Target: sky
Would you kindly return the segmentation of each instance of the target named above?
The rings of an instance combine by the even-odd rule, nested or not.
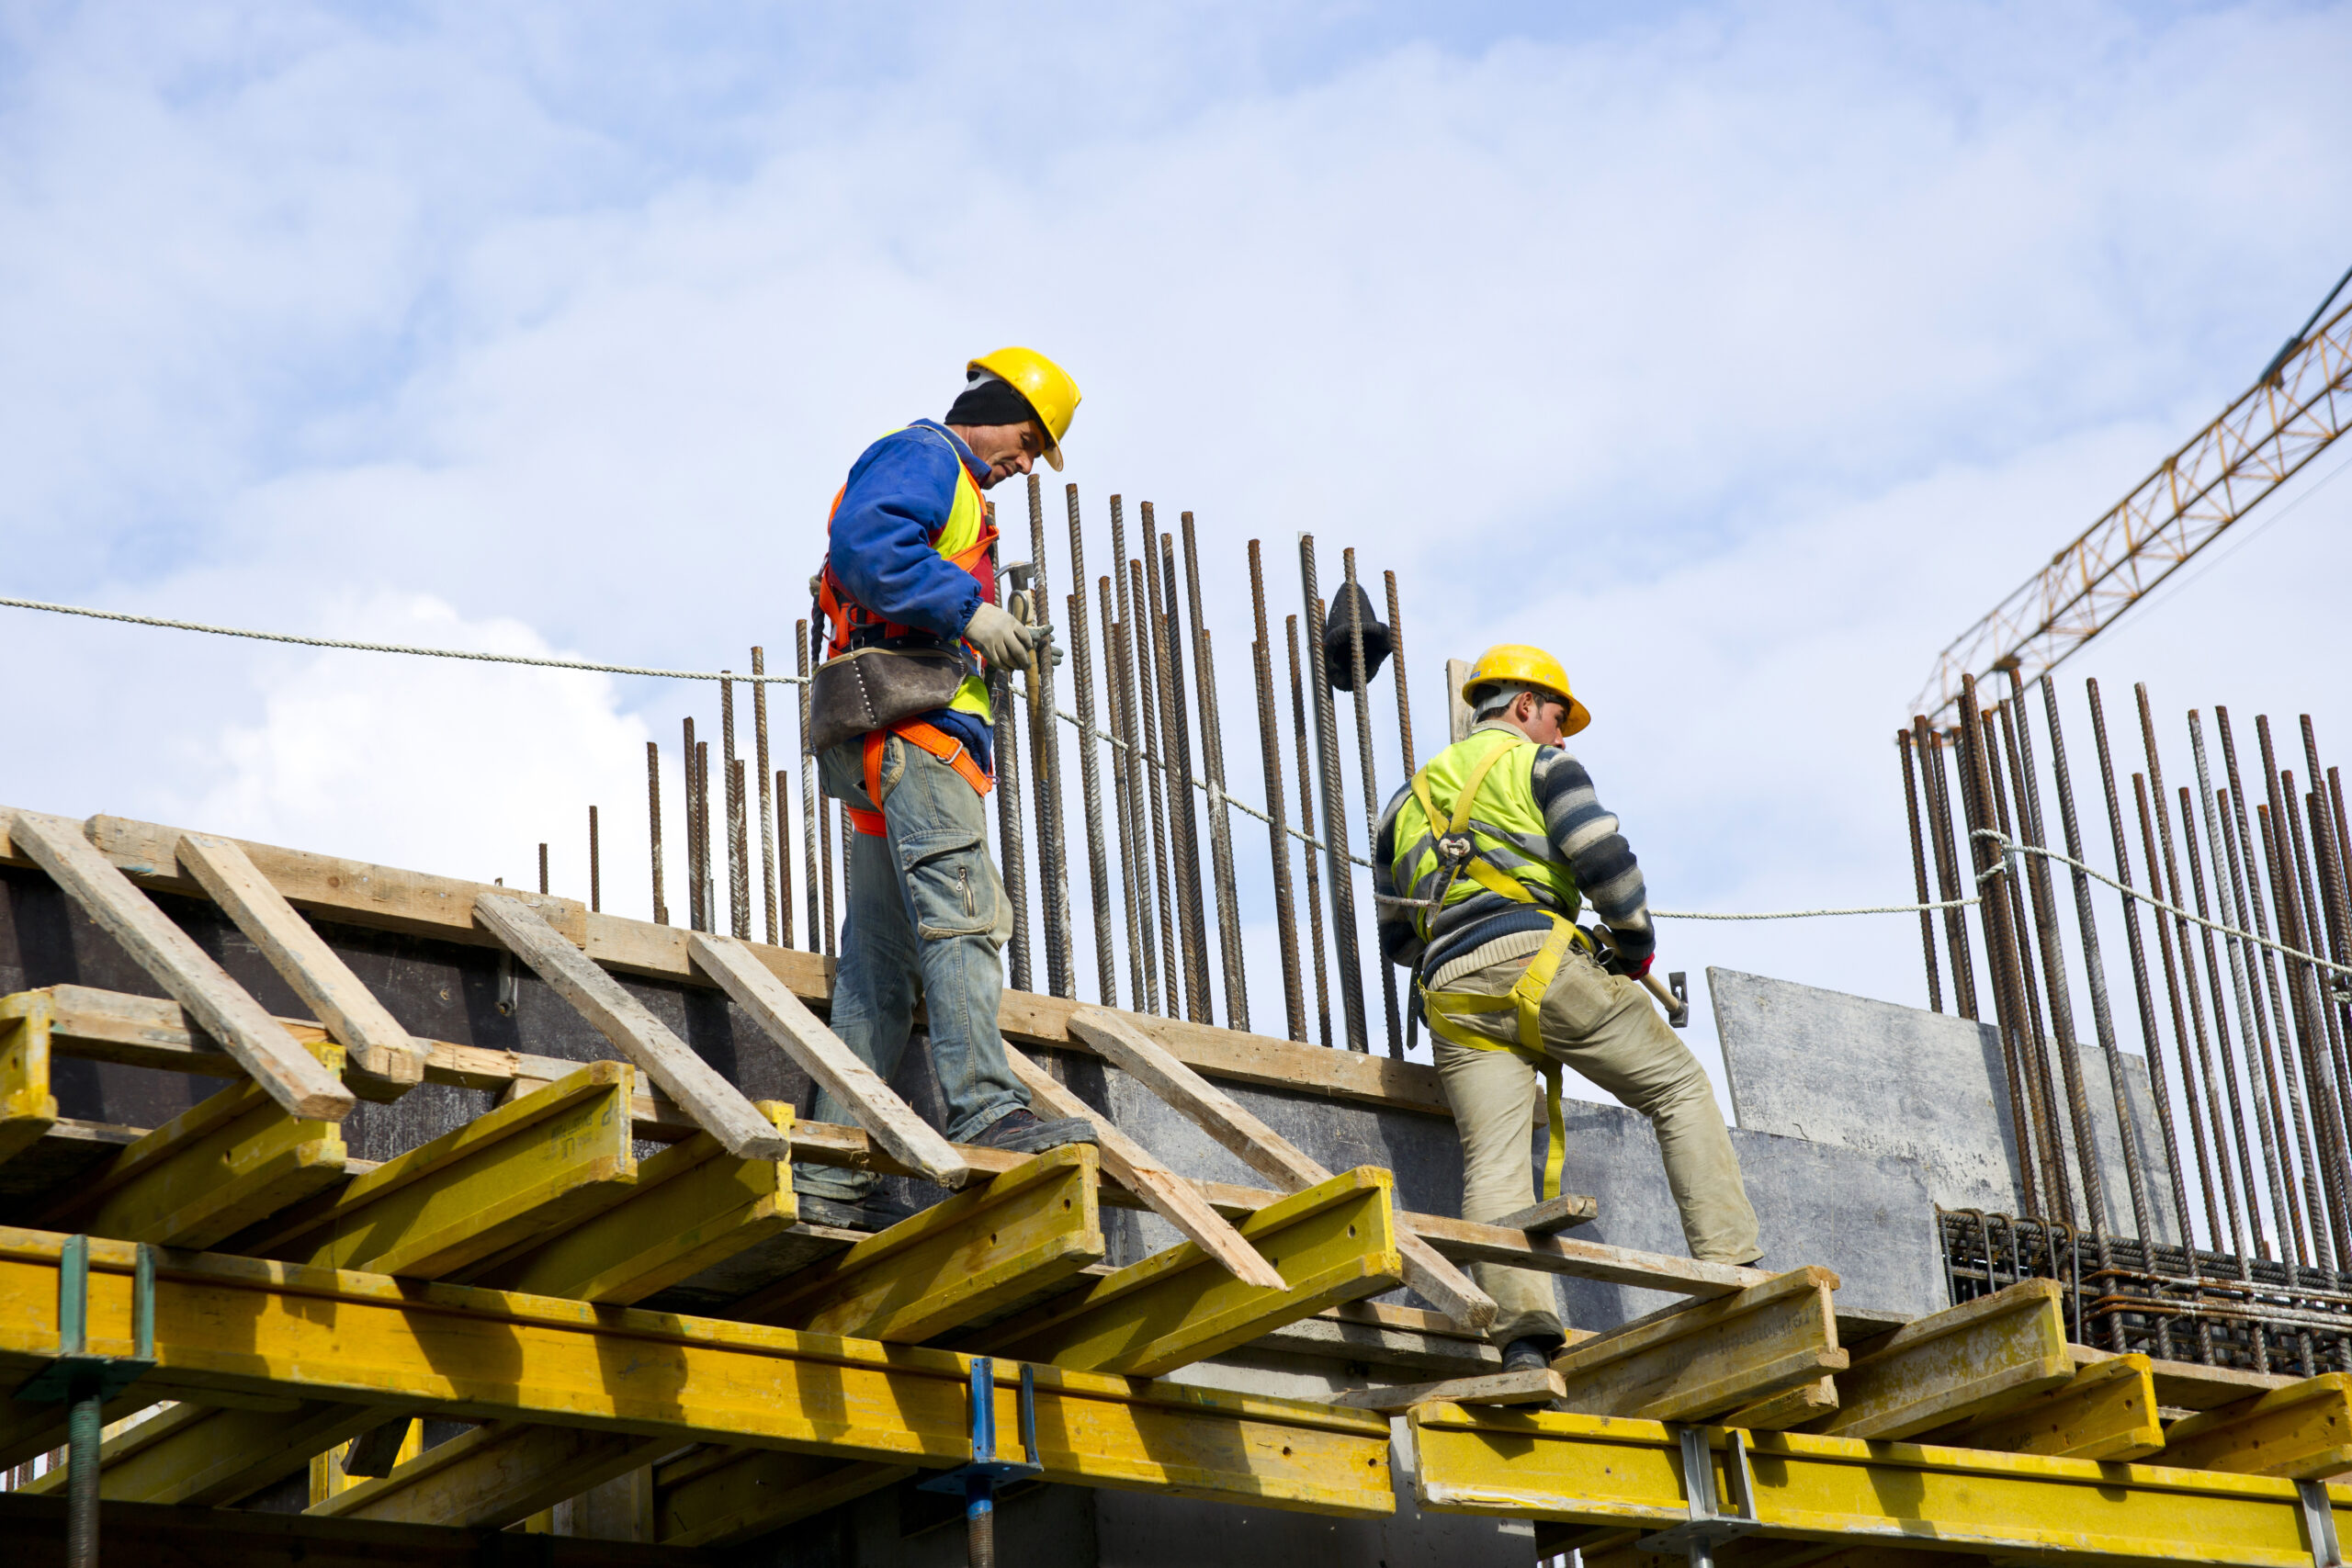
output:
[[[0,594],[274,630],[700,670],[786,660],[832,492],[866,441],[947,404],[969,355],[1012,342],[1053,354],[1086,394],[1046,496],[1057,594],[1067,590],[1061,482],[1078,485],[1094,572],[1105,570],[1108,497],[1195,514],[1234,795],[1256,804],[1244,541],[1264,540],[1276,615],[1298,609],[1295,536],[1400,577],[1419,755],[1442,730],[1442,661],[1507,639],[1553,648],[1597,718],[1577,745],[1668,910],[1770,910],[1904,900],[1911,870],[1892,739],[1936,653],[2243,390],[2352,258],[2352,8],[2342,5],[1234,5],[956,10],[909,6],[311,5],[0,6]],[[673,908],[680,908],[679,721],[718,730],[710,686],[290,649],[0,610],[17,741],[0,750],[0,801],[79,816],[109,811],[464,877],[528,882],[547,840],[556,891],[585,894],[585,807],[601,807],[605,908],[646,914],[644,741],[665,748]],[[2331,453],[2061,674],[2072,715],[2085,677],[2150,683],[2160,715],[2220,702],[2352,736],[2338,666],[2352,489]],[[1717,925],[1663,921],[1662,970],[1726,965],[1914,1005],[1925,999],[1916,922],[1897,917]],[[1236,828],[1254,1021],[1281,1017],[1264,837]],[[1383,793],[1400,782],[1386,682],[1374,716]]]

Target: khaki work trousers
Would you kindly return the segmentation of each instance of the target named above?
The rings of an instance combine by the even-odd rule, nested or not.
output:
[[[1540,1007],[1540,1032],[1547,1053],[1652,1122],[1691,1257],[1702,1260],[1742,1264],[1759,1258],[1758,1225],[1705,1069],[1657,1011],[1640,982],[1607,974],[1580,947],[1565,955]],[[1464,1217],[1491,1222],[1535,1202],[1535,1175],[1530,1146],[1544,1104],[1544,1080],[1533,1064],[1515,1051],[1477,1049],[1438,1039],[1434,1057],[1457,1122],[1464,1166]],[[1471,1266],[1476,1282],[1498,1303],[1490,1338],[1499,1346],[1520,1337],[1560,1337],[1563,1331],[1553,1279],[1547,1273],[1481,1262]],[[1502,996],[1516,983],[1530,959],[1522,953],[1448,979],[1439,989]],[[1464,1017],[1463,1027],[1487,1039],[1516,1040],[1517,1013],[1504,1011]]]

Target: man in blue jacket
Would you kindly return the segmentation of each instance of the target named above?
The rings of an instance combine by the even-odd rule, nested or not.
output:
[[[1095,1138],[1086,1119],[1039,1120],[1008,1064],[998,1021],[1011,911],[988,847],[984,796],[993,784],[989,671],[1028,668],[1040,649],[1054,656],[1048,625],[1025,625],[998,604],[993,531],[980,492],[1043,460],[1061,469],[1060,443],[1080,395],[1066,371],[1032,349],[1006,348],[969,363],[966,386],[943,421],[920,420],[873,443],[853,467],[832,510],[818,606],[832,629],[828,659],[869,647],[958,651],[965,675],[948,705],[831,747],[819,760],[825,793],[842,801],[855,830],[848,874],[848,907],[830,1019],[834,1032],[887,1080],[895,1071],[910,1032],[914,1004],[923,1002],[949,1140],[1029,1153]],[[794,1177],[804,1219],[876,1229],[902,1215],[878,1199],[870,1173],[804,1166]],[[812,1118],[839,1124],[854,1118],[820,1089]]]

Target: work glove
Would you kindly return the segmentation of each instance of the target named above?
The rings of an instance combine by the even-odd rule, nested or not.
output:
[[[1032,649],[1041,650],[1049,658],[1052,668],[1058,669],[1065,660],[1065,650],[1052,641],[1053,627],[1048,624],[1027,627],[1026,636]]]
[[[964,628],[963,637],[974,645],[991,667],[1028,669],[1032,662],[1032,630],[1005,610],[984,601],[978,606]]]

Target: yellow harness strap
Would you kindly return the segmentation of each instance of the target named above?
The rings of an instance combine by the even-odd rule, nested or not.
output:
[[[1539,1015],[1542,1000],[1571,945],[1590,941],[1573,922],[1546,909],[1554,930],[1509,992],[1499,996],[1419,987],[1424,1010],[1433,1033],[1454,1043],[1477,1050],[1511,1050],[1528,1059],[1543,1076],[1546,1089],[1547,1151],[1541,1197],[1546,1200],[1559,1196],[1565,1164],[1565,1127],[1561,1103],[1559,1062],[1542,1047]],[[1475,854],[1458,868],[1487,890],[1519,903],[1536,903],[1523,885]],[[1466,781],[1442,831],[1448,836],[1461,834],[1468,825],[1472,803],[1488,770],[1517,747],[1504,746],[1482,760]],[[1517,1012],[1519,1043],[1506,1043],[1474,1033],[1456,1021],[1462,1016],[1509,1010]],[[1416,774],[1411,786],[1433,833],[1440,819],[1423,772]]]

